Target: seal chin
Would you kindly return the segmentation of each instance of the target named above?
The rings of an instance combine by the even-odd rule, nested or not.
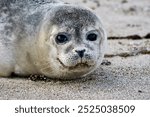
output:
[[[62,66],[67,69],[72,70],[77,70],[81,71],[86,69],[86,70],[91,68],[95,66],[94,65],[90,65],[86,62],[82,63],[77,63],[76,65],[72,66],[66,66],[58,57],[57,59],[58,61],[61,65]]]

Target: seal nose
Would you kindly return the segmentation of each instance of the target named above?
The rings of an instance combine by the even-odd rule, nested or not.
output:
[[[81,50],[75,50],[75,53],[76,51],[81,58],[84,56],[85,49]]]

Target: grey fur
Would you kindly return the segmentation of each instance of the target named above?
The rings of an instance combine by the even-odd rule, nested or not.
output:
[[[98,17],[91,11],[81,7],[69,4],[66,4],[57,0],[1,0],[0,3],[0,61],[0,76],[9,76],[13,72],[20,75],[41,74],[51,77],[61,78],[65,78],[74,77],[74,73],[77,76],[82,76],[89,73],[95,69],[100,63],[102,58],[104,54],[103,49],[105,46],[106,37],[105,32]],[[78,67],[79,57],[73,51],[78,48],[84,49],[88,50],[83,60],[85,63],[96,62],[100,57],[100,60],[98,64],[88,68],[84,68],[80,67],[76,69],[73,67]],[[68,44],[64,45],[64,46],[56,44],[54,40],[57,34],[59,29],[71,34],[70,35],[72,44],[68,45]],[[88,31],[90,27],[94,28],[95,32],[99,35],[100,40],[96,42],[94,46],[88,42],[84,42],[86,35],[82,32]],[[64,64],[69,66],[64,70]],[[46,64],[50,64],[45,67],[42,66]],[[103,50],[95,51],[99,48]],[[55,27],[58,30],[54,31]],[[96,54],[89,54],[93,52]],[[72,42],[74,38],[75,42]],[[68,72],[70,68],[71,72]],[[64,60],[64,55],[66,57]]]

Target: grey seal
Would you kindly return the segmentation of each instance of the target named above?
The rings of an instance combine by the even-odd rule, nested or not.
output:
[[[100,18],[91,10],[78,5],[74,5],[55,0],[1,0],[0,3],[0,77],[7,77],[14,73],[20,76],[27,76],[31,74],[41,74],[51,78],[66,79],[71,79],[81,77],[86,75],[90,73],[96,69],[101,63],[104,56],[106,45],[107,38],[106,33],[102,25]]]

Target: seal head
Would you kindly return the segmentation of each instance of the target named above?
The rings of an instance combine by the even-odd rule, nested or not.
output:
[[[56,5],[53,10],[50,10],[46,15],[44,19],[44,23],[42,25],[41,32],[42,32],[39,37],[39,44],[42,48],[43,45],[43,50],[44,56],[47,56],[45,63],[49,60],[49,65],[48,69],[45,69],[41,68],[40,71],[43,74],[50,77],[65,79],[71,79],[87,75],[88,74],[97,68],[100,64],[104,56],[105,45],[106,41],[106,35],[101,22],[99,18],[91,11],[84,8],[82,8],[78,6],[64,4],[62,5]]]

